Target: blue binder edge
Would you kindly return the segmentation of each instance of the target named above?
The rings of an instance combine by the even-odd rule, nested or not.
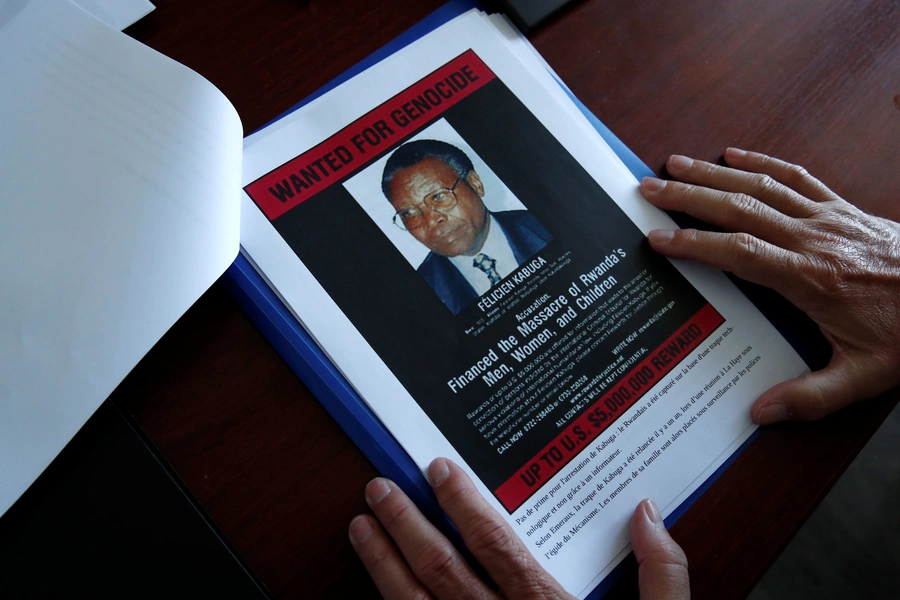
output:
[[[452,524],[440,509],[425,476],[397,441],[367,407],[364,402],[254,268],[242,253],[227,270],[223,281],[246,314],[313,394],[380,473],[396,482],[434,523],[460,548],[465,547]],[[474,0],[451,0],[391,42],[355,65],[294,106],[265,125],[274,123],[415,41],[426,34],[470,9],[481,7]],[[557,81],[564,91],[638,180],[655,174],[626,146],[561,82]],[[753,441],[758,434],[758,429],[694,492],[665,519],[666,526],[671,527]],[[586,599],[597,600],[602,597],[625,572],[637,568],[632,554],[624,560],[590,592]]]

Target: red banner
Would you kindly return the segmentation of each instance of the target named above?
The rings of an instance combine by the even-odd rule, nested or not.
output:
[[[614,388],[607,392],[568,426],[513,476],[495,490],[494,494],[510,512],[514,511],[545,483],[639,400],[649,390],[722,324],[725,320],[711,305],[707,304],[660,346],[644,358],[621,378]]]
[[[347,126],[332,137],[247,185],[244,189],[266,216],[271,221],[328,187],[343,180],[391,148],[395,142],[408,136],[432,122],[444,112],[496,77],[473,51],[469,50]]]

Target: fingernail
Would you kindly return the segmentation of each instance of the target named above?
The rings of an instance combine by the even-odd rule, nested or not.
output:
[[[351,542],[355,545],[363,544],[371,535],[375,531],[369,519],[361,515],[359,515],[352,520],[349,527],[349,534]]]
[[[644,177],[642,181],[642,185],[643,189],[647,191],[656,192],[662,190],[666,185],[666,181],[653,177]]]
[[[726,154],[735,157],[742,157],[748,153],[744,150],[732,147],[726,148]]]
[[[437,487],[446,481],[450,474],[449,466],[444,458],[436,458],[429,466],[427,470],[428,479],[433,487]]]
[[[366,499],[369,505],[372,506],[378,503],[386,496],[390,493],[391,489],[387,480],[383,478],[376,478],[367,485],[365,492]]]
[[[674,236],[674,230],[658,229],[656,230],[651,230],[648,235],[648,238],[651,243],[664,243],[668,242],[672,240]]]
[[[664,527],[664,521],[658,508],[654,501],[648,498],[643,501],[643,505],[645,513],[648,519],[655,525]]]
[[[693,164],[693,160],[685,156],[679,155],[672,155],[668,161],[668,165],[670,169],[681,170],[687,169]]]
[[[766,425],[789,420],[791,416],[790,410],[788,406],[780,402],[775,402],[762,406],[759,411],[757,421],[761,425]]]

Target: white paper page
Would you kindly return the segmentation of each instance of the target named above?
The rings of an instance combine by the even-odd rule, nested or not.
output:
[[[628,553],[627,521],[638,501],[652,496],[668,515],[685,499],[755,430],[748,413],[753,400],[774,383],[803,373],[807,366],[723,274],[694,264],[677,263],[676,267],[725,319],[725,323],[672,372],[646,392],[647,407],[635,405],[616,419],[615,440],[603,434],[510,515],[478,479],[474,466],[463,463],[486,496],[513,525],[539,561],[571,592],[583,597]],[[583,133],[583,118],[559,108],[558,85],[547,89],[509,48],[509,44],[477,13],[469,13],[390,59],[249,139],[244,152],[244,181],[246,185],[326,139],[394,95],[471,48],[602,187],[641,231],[674,227],[671,220],[640,197],[635,179],[605,152],[598,152],[598,135]],[[421,467],[438,455],[463,460],[317,280],[246,194],[242,211],[242,247],[326,353]],[[639,465],[642,442],[653,459],[641,467],[653,476],[641,475],[612,495],[613,486],[594,499],[587,487],[574,488],[583,463],[601,479],[618,466]],[[736,368],[746,372],[737,385],[718,395],[719,373]],[[656,429],[668,436],[683,426],[681,417],[687,425],[677,441],[656,455]],[[560,539],[594,507],[599,510],[567,540]],[[587,502],[563,521],[566,502]],[[554,490],[551,504],[533,502]],[[547,505],[555,508],[543,522],[537,520]],[[743,368],[758,353],[762,357],[752,370]],[[728,402],[709,401],[728,393]],[[696,368],[701,363],[715,368]]]
[[[0,4],[0,178],[4,183],[0,214],[0,469],[0,515],[6,510],[27,488],[156,341],[232,262],[239,249],[239,199],[242,126],[232,106],[213,86],[193,72],[103,24],[66,0],[40,0]]]
[[[154,10],[155,6],[147,0],[71,0],[71,1],[107,24],[121,31],[142,18]]]

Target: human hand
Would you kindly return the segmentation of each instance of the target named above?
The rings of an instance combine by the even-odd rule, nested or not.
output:
[[[451,461],[438,457],[428,467],[428,476],[441,507],[455,524],[466,545],[498,587],[499,592],[482,581],[453,546],[418,510],[406,495],[392,482],[383,478],[373,479],[366,488],[366,500],[378,519],[362,514],[351,521],[349,529],[350,541],[383,596],[388,600],[432,598],[537,599],[573,599],[538,563],[512,529],[479,493],[467,475]],[[639,579],[642,600],[675,600],[689,597],[687,562],[683,552],[666,532],[658,510],[648,499],[637,507],[631,522],[632,543],[639,565]]]
[[[762,425],[790,419],[815,420],[853,402],[875,396],[900,383],[900,224],[866,214],[839,197],[802,168],[761,154],[730,148],[723,153],[729,168],[680,156],[669,157],[667,171],[680,182],[645,178],[640,188],[645,198],[659,208],[683,212],[726,229],[724,234],[691,229],[650,231],[649,242],[655,250],[671,258],[690,259],[733,273],[739,277],[776,290],[815,321],[832,347],[833,356],[826,368],[776,385],[758,398],[752,408],[752,418]]]

